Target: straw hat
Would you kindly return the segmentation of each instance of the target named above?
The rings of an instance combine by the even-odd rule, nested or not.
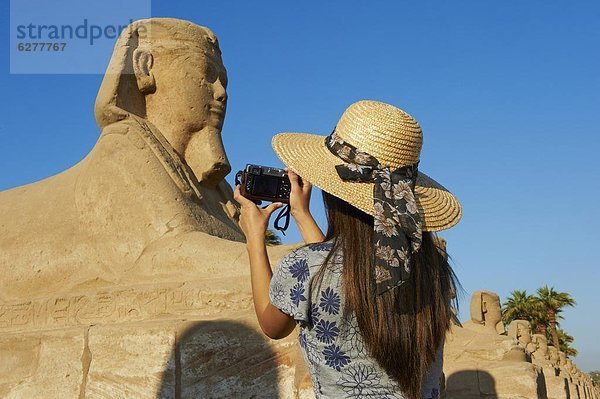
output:
[[[380,163],[393,169],[413,164],[419,160],[422,143],[422,131],[417,121],[401,109],[381,102],[363,100],[350,105],[344,112],[335,128],[337,136],[341,139],[378,159]],[[372,182],[343,181],[336,172],[335,165],[346,163],[326,147],[325,136],[305,133],[278,133],[272,139],[272,147],[283,163],[302,177],[323,190],[344,200],[370,215],[374,215]],[[419,171],[414,192],[419,213],[423,219],[423,231],[438,231],[452,227],[460,220],[462,212],[460,203],[447,189],[423,173]]]

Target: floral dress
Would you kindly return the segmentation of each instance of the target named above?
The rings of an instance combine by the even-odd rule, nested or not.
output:
[[[356,317],[352,314],[347,322],[342,319],[344,304],[344,294],[342,288],[342,265],[341,254],[337,253],[323,276],[322,284],[316,292],[310,292],[310,282],[334,244],[331,240],[321,243],[315,243],[299,248],[284,256],[277,265],[270,283],[270,302],[287,314],[293,316],[300,327],[299,342],[310,373],[316,398],[404,398],[400,388],[367,352],[357,324]],[[443,344],[438,351],[434,362],[424,377],[422,393],[424,399],[435,399],[440,397],[440,384],[442,376],[442,366]]]

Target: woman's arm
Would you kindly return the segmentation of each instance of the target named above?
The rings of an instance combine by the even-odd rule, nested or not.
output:
[[[295,215],[294,218],[297,224],[299,230],[303,238],[303,240],[306,244],[320,242],[324,241],[325,237],[321,230],[314,219],[310,213],[305,213],[307,214]]]
[[[283,205],[282,203],[273,203],[263,209],[257,207],[255,203],[241,195],[239,184],[234,191],[234,198],[241,206],[239,224],[246,237],[246,246],[249,258],[254,308],[261,328],[265,334],[271,338],[277,339],[284,338],[292,332],[295,326],[294,318],[286,314],[270,303],[269,294],[269,288],[272,274],[265,243],[265,232],[271,215],[275,210]]]
[[[305,243],[324,242],[325,236],[317,224],[309,210],[310,197],[312,188],[312,184],[309,182],[300,178],[295,172],[285,168],[291,183],[290,206],[290,213],[294,218]]]
[[[296,323],[293,317],[285,313],[270,303],[269,289],[272,276],[272,272],[269,262],[264,237],[271,213],[284,204],[280,203],[272,203],[264,209],[258,208],[255,203],[241,195],[239,184],[234,191],[234,198],[241,206],[239,224],[246,237],[246,245],[248,253],[251,271],[251,281],[254,307],[260,327],[266,335],[274,339],[279,339],[287,336],[294,330]],[[312,186],[308,181],[302,179],[295,173],[287,169],[291,184],[290,203],[290,212],[295,219],[305,243],[322,242],[325,237],[309,211],[309,205]]]
[[[271,338],[278,339],[288,336],[294,329],[296,324],[293,318],[282,311],[270,303],[269,294],[269,287],[272,276],[272,272],[269,262],[263,235],[262,239],[254,238],[247,239],[247,249],[250,261],[251,275],[251,281],[254,306],[259,324],[264,333]]]

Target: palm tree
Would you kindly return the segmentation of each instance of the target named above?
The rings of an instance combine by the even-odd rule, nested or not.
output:
[[[574,342],[574,338],[568,334],[563,330],[557,327],[558,341],[559,339],[560,350],[564,352],[568,356],[576,356],[578,353],[578,351],[570,345]]]
[[[548,316],[543,306],[537,297],[534,297],[534,305],[532,310],[531,321],[532,330],[536,333],[541,334],[547,337],[547,333],[549,325]]]
[[[560,344],[557,329],[557,318],[560,318],[559,312],[562,312],[564,307],[569,306],[573,307],[576,303],[575,301],[568,293],[555,291],[553,287],[548,287],[547,285],[538,289],[537,293],[539,304],[546,312],[553,344],[556,348],[560,348]]]
[[[515,290],[510,293],[511,296],[507,298],[502,307],[502,316],[504,324],[506,325],[510,324],[513,320],[527,320],[531,322],[532,315],[535,304],[535,299],[533,295],[527,295],[526,290]]]
[[[507,298],[502,308],[502,318],[505,325],[507,325],[514,320],[527,320],[531,323],[531,327],[534,332],[546,335],[547,326],[548,326],[547,316],[545,310],[542,308],[538,299],[535,295],[528,295],[525,290],[516,290],[511,292],[511,296]]]
[[[265,232],[265,242],[267,246],[280,245],[281,243],[281,239],[273,230],[269,229],[268,228]]]

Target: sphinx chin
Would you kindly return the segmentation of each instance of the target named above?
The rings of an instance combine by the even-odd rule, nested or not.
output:
[[[231,172],[231,166],[225,153],[219,131],[210,129],[210,131],[205,131],[194,134],[191,138],[184,152],[184,157],[185,161],[196,177],[199,183],[205,187],[214,188]]]

